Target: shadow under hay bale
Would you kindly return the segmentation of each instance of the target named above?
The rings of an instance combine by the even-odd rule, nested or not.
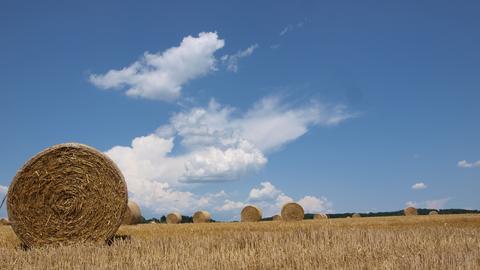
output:
[[[241,222],[257,222],[261,220],[262,218],[262,211],[257,207],[253,205],[248,205],[244,207],[241,212]]]
[[[131,240],[131,236],[129,235],[114,235],[113,237],[105,241],[108,246],[111,246],[116,243],[123,243],[130,242]]]
[[[302,206],[297,203],[292,202],[284,204],[281,211],[281,216],[283,221],[299,221],[303,220],[304,216],[304,210]]]
[[[134,225],[138,224],[142,222],[142,217],[140,208],[136,202],[129,200],[128,202],[128,206],[125,212],[124,218],[122,222],[122,225]]]
[[[105,241],[113,236],[122,222],[127,205],[127,188],[122,174],[114,162],[102,153],[91,147],[75,143],[67,143],[53,146],[42,151],[29,160],[16,174],[9,188],[7,198],[7,210],[9,219],[12,224],[12,228],[23,244],[28,247],[55,244],[62,245],[87,242],[101,242]]]

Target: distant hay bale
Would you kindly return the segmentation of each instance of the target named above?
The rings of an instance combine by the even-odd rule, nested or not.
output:
[[[127,206],[127,188],[123,175],[113,161],[104,154],[93,148],[82,144],[72,143],[66,143],[47,148],[30,159],[16,174],[9,188],[7,198],[7,209],[12,228],[23,244],[28,247],[55,244],[70,244],[84,242],[102,242],[112,238],[122,222]]]
[[[125,225],[135,225],[141,223],[142,217],[140,208],[136,202],[129,200],[128,202],[128,206],[125,212],[124,218],[122,224]]]
[[[282,206],[281,214],[282,220],[287,221],[300,221],[304,219],[304,210],[302,206],[297,203],[291,202],[286,204]]]
[[[404,209],[404,215],[406,216],[410,216],[417,215],[418,213],[416,208],[414,207],[408,207]]]
[[[166,218],[166,223],[169,224],[177,224],[181,223],[182,219],[182,215],[180,213],[176,212],[171,212],[173,213],[169,213]]]
[[[438,211],[433,210],[429,212],[429,215],[438,215],[439,214]]]
[[[272,216],[272,220],[275,221],[281,221],[282,219],[281,215],[277,215],[279,214]]]
[[[315,220],[319,220],[328,219],[328,216],[324,213],[316,213],[318,214],[314,214],[313,219]]]
[[[205,223],[210,222],[212,217],[210,213],[206,211],[197,211],[193,216],[193,222],[196,223]]]
[[[241,221],[244,222],[256,222],[261,220],[262,216],[262,211],[257,207],[253,205],[248,205],[244,207],[241,212]]]
[[[354,213],[352,216],[352,218],[361,218],[361,215],[358,213]]]
[[[0,221],[0,225],[11,225],[11,224],[7,218],[1,218]]]

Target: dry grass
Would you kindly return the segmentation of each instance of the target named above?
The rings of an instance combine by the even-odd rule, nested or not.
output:
[[[93,244],[56,248],[48,247],[24,251],[18,248],[19,242],[9,226],[0,226],[0,269],[212,269],[387,269],[480,269],[480,215],[463,215],[451,216],[428,216],[348,219],[329,219],[324,222],[307,221],[299,222],[217,223],[170,225],[158,224],[150,224],[120,227],[119,234],[132,236],[130,241],[118,241],[111,246]]]

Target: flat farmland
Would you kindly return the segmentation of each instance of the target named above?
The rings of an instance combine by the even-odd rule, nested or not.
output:
[[[164,224],[146,224],[131,226],[122,226],[117,233],[117,239],[112,245],[88,243],[73,246],[36,248],[29,250],[20,249],[20,243],[10,226],[0,226],[0,269],[313,269],[480,269],[480,215],[439,215],[433,216],[363,218],[317,220],[306,220],[299,222],[217,223],[168,225]]]

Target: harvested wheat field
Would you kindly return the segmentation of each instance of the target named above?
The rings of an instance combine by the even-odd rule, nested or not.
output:
[[[480,215],[439,215],[438,216],[394,217],[350,219],[330,219],[320,222],[309,220],[298,222],[217,223],[167,225],[163,224],[147,224],[132,226],[122,226],[116,235],[130,235],[130,240],[118,240],[111,245],[85,244],[75,246],[34,248],[26,251],[19,248],[20,243],[9,226],[0,226],[0,269],[200,269],[375,269],[480,269]]]

